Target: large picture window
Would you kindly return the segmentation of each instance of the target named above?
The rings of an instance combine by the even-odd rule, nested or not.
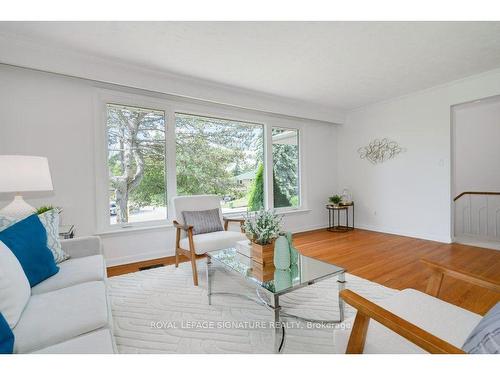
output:
[[[172,100],[109,90],[101,90],[96,98],[96,188],[97,228],[102,233],[118,232],[133,227],[137,229],[170,224],[173,218],[168,213],[168,197],[184,195],[213,194],[219,196],[223,213],[238,216],[245,212],[273,208],[283,212],[303,207],[300,174],[301,157],[299,124],[295,121],[264,115],[230,110]]]
[[[161,220],[167,219],[165,172],[165,111],[115,104],[106,104],[107,145],[107,161],[109,173],[109,225],[122,224]]]
[[[178,113],[175,118],[176,132],[177,195],[215,194],[221,197],[221,204],[225,213],[258,210],[264,206],[264,158],[263,125],[253,123]]]
[[[295,208],[300,206],[300,189],[299,166],[299,134],[298,130],[273,127],[272,132],[273,177],[273,196],[274,208],[278,208],[291,207]]]

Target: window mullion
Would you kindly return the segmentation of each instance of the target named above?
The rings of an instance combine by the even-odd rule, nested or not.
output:
[[[170,202],[171,202],[171,198],[177,195],[177,187],[176,164],[176,151],[175,118],[175,112],[171,109],[165,112],[167,117],[166,122],[166,183],[167,205],[167,215],[169,219],[173,219],[174,214]]]
[[[265,181],[264,185],[265,205],[266,209],[274,209],[273,184],[273,170],[272,139],[272,126],[266,123],[264,126],[264,130],[265,134],[264,139],[264,160]]]

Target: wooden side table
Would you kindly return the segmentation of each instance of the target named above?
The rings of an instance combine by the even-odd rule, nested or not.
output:
[[[333,232],[346,232],[354,229],[354,202],[349,203],[351,204],[345,205],[339,205],[337,206],[329,204],[326,207],[328,211],[329,223],[327,230]],[[340,212],[345,211],[345,225],[341,225],[340,221],[341,217]],[[349,226],[349,208],[353,209],[352,210],[352,224],[353,225]]]

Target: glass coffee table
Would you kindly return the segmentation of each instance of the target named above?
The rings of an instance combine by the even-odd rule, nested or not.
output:
[[[344,319],[344,304],[339,293],[344,289],[345,279],[345,269],[328,263],[299,254],[297,264],[292,266],[287,270],[276,270],[273,265],[265,266],[240,253],[234,248],[221,250],[207,252],[207,266],[206,271],[207,277],[208,303],[211,305],[213,295],[234,295],[249,299],[268,308],[273,311],[274,319],[272,323],[273,330],[274,350],[277,354],[282,351],[285,343],[285,328],[281,321],[281,317],[290,317],[309,322],[332,323],[341,323]],[[316,320],[286,313],[280,305],[279,298],[286,294],[332,277],[337,277],[338,285],[339,320]],[[217,269],[216,265],[239,276],[250,284],[256,287],[255,296],[229,292],[213,292],[213,272]]]

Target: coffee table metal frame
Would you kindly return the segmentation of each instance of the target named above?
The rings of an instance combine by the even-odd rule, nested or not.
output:
[[[274,293],[265,288],[251,278],[243,277],[244,276],[216,258],[210,256],[210,252],[207,252],[206,272],[207,282],[207,290],[208,304],[212,305],[212,295],[225,295],[241,297],[252,301],[267,308],[273,312],[274,319],[273,324],[274,328],[273,332],[274,352],[279,354],[283,350],[285,343],[285,328],[281,321],[281,317],[289,317],[297,319],[301,321],[326,324],[332,324],[341,323],[344,319],[344,302],[339,294],[345,287],[345,269],[341,268],[338,270],[313,279],[306,282],[295,285],[285,290]],[[279,297],[291,292],[333,277],[337,275],[339,312],[339,320],[317,320],[286,313],[282,309],[279,302]],[[223,269],[240,276],[246,281],[256,286],[256,298],[244,294],[228,292],[214,292],[213,289],[211,273],[216,270],[212,265],[212,260],[221,265]],[[264,292],[264,297],[261,293]]]

